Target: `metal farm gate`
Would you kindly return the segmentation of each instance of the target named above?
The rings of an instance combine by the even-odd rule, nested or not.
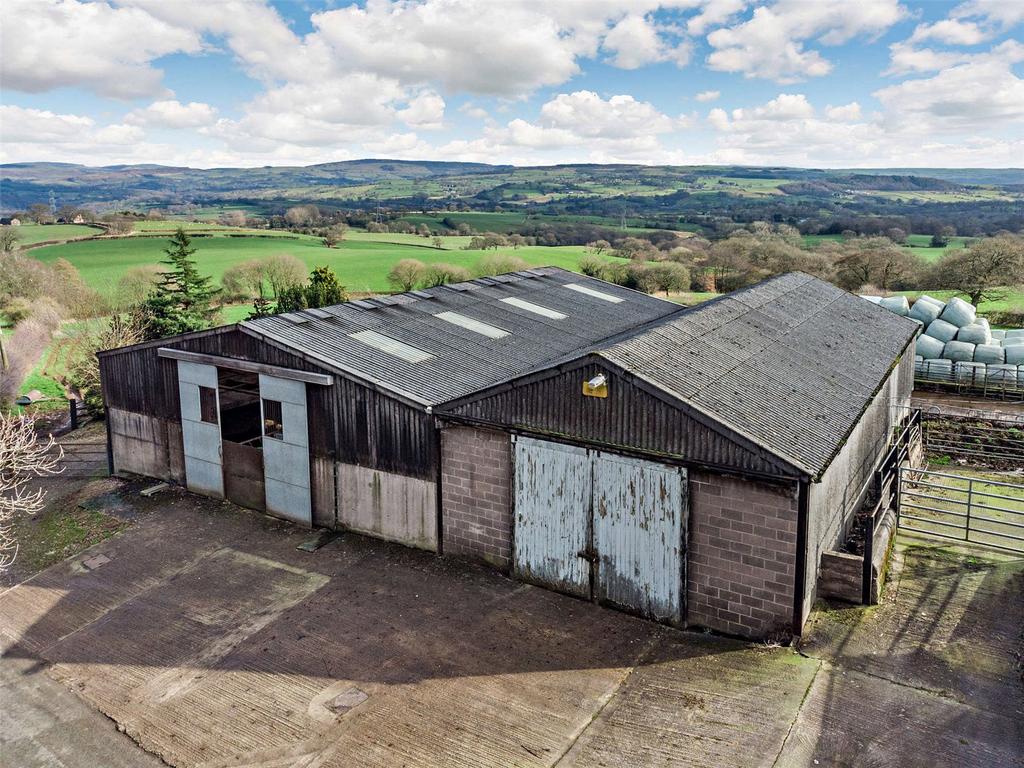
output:
[[[687,480],[686,469],[552,442],[519,437],[515,446],[515,481],[514,566],[517,577],[581,597],[594,599],[653,619],[679,624],[683,616],[683,588],[687,508]]]
[[[898,524],[901,531],[985,546],[1015,553],[1024,553],[1024,485],[991,480],[989,478],[908,468],[901,469]]]

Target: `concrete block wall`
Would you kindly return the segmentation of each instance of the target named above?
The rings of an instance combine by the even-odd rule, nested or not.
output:
[[[781,486],[693,469],[690,474],[690,527],[687,560],[687,623],[734,635],[759,638],[775,633],[791,633],[794,608],[798,498],[796,485]]]
[[[443,548],[445,554],[486,561],[504,571],[510,570],[512,561],[511,460],[511,440],[507,433],[464,427],[448,427],[441,432]]]

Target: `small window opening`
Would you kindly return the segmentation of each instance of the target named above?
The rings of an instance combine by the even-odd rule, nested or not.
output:
[[[200,414],[201,421],[206,423],[215,424],[219,424],[217,401],[217,393],[215,388],[199,386]]]
[[[261,448],[262,434],[258,377],[252,373],[221,368],[218,372],[219,399],[222,440],[258,448]]]
[[[263,432],[265,437],[279,440],[283,440],[283,427],[282,406],[280,401],[263,399]]]

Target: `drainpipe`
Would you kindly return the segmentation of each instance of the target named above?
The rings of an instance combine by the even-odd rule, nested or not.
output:
[[[794,636],[802,635],[803,621],[804,594],[806,587],[808,524],[809,514],[809,482],[801,480],[798,484],[798,513],[797,526],[795,587],[793,620],[792,631]]]

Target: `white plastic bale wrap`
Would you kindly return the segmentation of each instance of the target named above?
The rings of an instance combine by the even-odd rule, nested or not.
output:
[[[976,316],[975,323],[983,326],[991,332],[991,328],[989,320],[987,318],[980,316]]]
[[[931,359],[923,361],[923,373],[926,378],[932,378],[942,380],[947,379],[951,376],[953,369],[953,361],[942,359]]]
[[[963,362],[957,361],[954,366],[956,380],[963,382],[981,383],[985,381],[987,367],[985,364],[972,362]]]
[[[991,333],[988,327],[977,322],[960,328],[955,339],[962,341],[979,345],[988,344],[991,340]]]
[[[924,302],[933,304],[939,308],[940,312],[945,306],[946,302],[943,301],[925,294],[920,296],[917,300],[919,302]]]
[[[944,342],[930,335],[922,335],[917,339],[916,346],[917,353],[924,359],[937,359],[942,357],[943,350],[945,345]]]
[[[1004,340],[1006,331],[999,329],[991,330],[992,338],[995,340]]]
[[[1005,347],[1024,346],[1024,337],[1007,337],[1001,340],[1001,346]]]
[[[883,298],[879,303],[879,305],[901,316],[907,316],[909,313],[909,303],[907,297],[903,296],[892,296]]]
[[[974,358],[974,362],[989,364],[1000,364],[1004,363],[1005,357],[1004,349],[999,346],[988,344],[980,344],[975,347]]]
[[[954,339],[959,329],[957,326],[943,320],[939,319],[929,324],[925,332],[925,334],[945,343]]]
[[[1004,347],[1005,362],[1008,364],[1019,365],[1024,365],[1024,345],[1019,345],[1017,346]]]
[[[1000,364],[990,365],[987,366],[986,377],[988,382],[992,383],[1008,385],[1013,385],[1017,384],[1019,375],[1018,367],[1013,365]]]
[[[908,317],[918,320],[927,325],[936,320],[942,311],[942,307],[938,306],[929,302],[925,302],[920,299],[915,302],[911,308]]]
[[[946,359],[961,363],[968,363],[973,361],[976,345],[965,342],[955,341],[950,341],[946,343],[942,356]]]
[[[1014,338],[1024,338],[1024,329],[1011,329],[1005,331],[1005,338],[1009,339]]]
[[[976,315],[976,308],[969,303],[958,298],[954,297],[947,304],[940,316],[941,319],[954,325],[959,328],[969,325],[974,322]]]
[[[860,295],[860,297],[874,304],[879,304],[883,298],[881,296],[865,295]]]

